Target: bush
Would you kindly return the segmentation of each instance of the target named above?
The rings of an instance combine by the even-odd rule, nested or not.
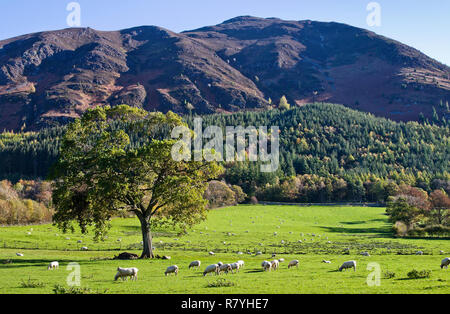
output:
[[[224,278],[219,278],[221,279],[218,279],[214,282],[208,284],[207,286],[208,288],[225,287],[232,287],[237,285],[233,282],[229,281],[228,280]]]
[[[226,183],[218,181],[212,181],[208,183],[207,191],[205,191],[204,198],[209,201],[209,208],[216,208],[236,205],[237,204],[236,200],[236,196],[232,189],[230,189]]]
[[[22,280],[20,286],[23,288],[40,288],[45,286],[45,284],[36,280],[29,278],[28,281],[26,281]]]
[[[391,279],[395,277],[397,275],[393,272],[391,272],[387,270],[387,271],[384,272],[384,278],[387,279]]]
[[[409,279],[416,279],[429,278],[431,275],[431,271],[429,270],[423,270],[419,271],[414,269],[407,274],[407,275]]]
[[[102,294],[106,293],[109,289],[105,289],[103,292],[95,291],[87,287],[81,288],[83,287],[71,287],[67,288],[61,285],[58,284],[54,286],[53,291],[56,294]]]

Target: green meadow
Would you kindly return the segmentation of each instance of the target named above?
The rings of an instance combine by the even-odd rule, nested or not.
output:
[[[78,232],[65,234],[51,225],[8,227],[0,227],[0,294],[10,293],[15,294],[52,293],[55,285],[67,286],[66,279],[72,271],[67,269],[67,265],[74,262],[80,264],[81,286],[97,293],[160,293],[233,294],[237,293],[276,294],[331,293],[450,293],[450,269],[440,269],[441,260],[450,255],[450,241],[443,239],[403,239],[393,237],[384,208],[335,206],[279,206],[243,205],[210,211],[206,221],[196,226],[186,235],[180,235],[177,230],[158,228],[154,232],[155,255],[170,256],[170,260],[163,259],[123,261],[112,259],[123,251],[140,254],[141,233],[138,220],[134,218],[118,218],[111,221],[112,226],[107,239],[101,242],[94,242],[92,233],[83,236]],[[207,265],[219,262],[230,263],[244,259],[245,267],[235,274],[211,275],[203,277],[202,272]],[[118,266],[123,267],[138,267],[138,281],[113,281]],[[273,260],[272,254],[285,259],[278,271],[262,272],[261,261]],[[428,278],[410,279],[407,274],[414,269],[430,271]],[[348,260],[357,260],[357,269],[338,272],[339,265]],[[179,276],[165,276],[164,271],[170,265],[179,266]],[[188,269],[189,262],[200,259],[202,264],[199,270]],[[47,265],[52,261],[59,261],[60,269],[47,271]],[[298,268],[288,269],[288,262],[296,258],[301,262]],[[378,264],[380,277],[379,285],[369,285],[375,277]],[[361,252],[369,252],[370,256],[362,256]],[[416,251],[423,251],[424,255],[416,255]],[[321,263],[327,259],[331,264]],[[22,252],[22,258],[15,255]],[[89,251],[81,250],[85,246]]]

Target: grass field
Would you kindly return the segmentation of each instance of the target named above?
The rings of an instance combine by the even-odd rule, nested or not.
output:
[[[111,230],[106,241],[95,244],[91,235],[83,236],[79,233],[63,234],[51,225],[0,228],[0,293],[51,293],[55,284],[66,285],[66,279],[70,272],[65,267],[73,261],[80,265],[82,287],[87,287],[96,292],[119,293],[196,293],[204,294],[249,293],[277,294],[326,293],[450,293],[450,269],[440,269],[440,263],[443,258],[450,255],[450,242],[444,239],[393,239],[384,208],[330,206],[332,207],[262,206],[245,205],[211,211],[208,220],[192,229],[188,235],[180,236],[173,230],[157,230],[154,235],[155,254],[170,255],[172,260],[147,260],[125,261],[112,260],[113,256],[125,251],[139,254],[141,237],[138,221],[134,218],[113,220]],[[202,277],[202,271],[207,265],[219,262],[233,262],[244,259],[246,267],[236,274]],[[117,266],[139,268],[139,281],[113,282]],[[263,272],[260,265],[263,260],[270,260],[273,252],[286,260],[278,271]],[[379,286],[369,286],[366,279],[373,270],[367,269],[368,263],[378,263],[381,270],[381,281]],[[337,268],[346,260],[357,260],[357,271],[338,272]],[[409,279],[407,273],[414,269],[431,271],[430,277],[422,279]],[[176,264],[181,269],[178,276],[165,277],[164,272],[167,266]],[[194,260],[202,260],[201,270],[188,270],[188,264]],[[287,263],[294,258],[300,260],[300,267],[288,270]],[[55,260],[60,262],[59,270],[47,271],[47,264]],[[230,286],[208,287],[217,283],[218,278],[224,278]],[[38,285],[33,288],[21,287],[29,279]],[[396,274],[393,278],[384,278],[387,271]],[[359,254],[366,251],[372,256],[364,257]],[[90,251],[80,251],[81,246],[87,246]],[[331,265],[322,263],[323,259],[332,261]],[[420,249],[425,255],[414,255]],[[208,251],[214,251],[216,256],[209,256]],[[23,257],[15,256],[17,252],[24,253]],[[350,254],[343,253],[347,247]],[[255,255],[259,250],[263,255]],[[446,255],[439,254],[442,249]]]

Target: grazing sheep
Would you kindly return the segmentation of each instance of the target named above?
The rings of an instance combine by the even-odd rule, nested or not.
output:
[[[21,257],[25,256],[21,253],[16,253],[17,256]]]
[[[213,256],[214,254],[215,256],[215,253],[211,251],[210,253],[209,251],[209,255]]]
[[[356,270],[356,261],[347,261],[346,263],[345,261],[339,269],[339,271],[341,271],[345,269],[353,268],[355,272]]]
[[[274,261],[271,261],[273,271],[274,270],[278,270],[279,266],[279,261],[277,260],[272,260]]]
[[[364,256],[369,256],[371,255],[367,252],[362,252],[361,255]]]
[[[189,269],[194,268],[199,268],[201,265],[201,261],[197,260],[198,261],[194,261],[189,264]]]
[[[207,266],[204,272],[203,271],[203,276],[205,276],[209,273],[213,273],[214,272],[217,276],[219,273],[219,265],[217,264],[213,264],[208,266]]]
[[[279,264],[280,263],[285,262],[285,259],[283,258],[279,258],[281,259],[278,259]]]
[[[298,269],[299,261],[300,260],[294,260],[290,262],[289,261],[288,268],[289,269],[292,267],[296,266]]]
[[[423,251],[418,251],[417,250],[416,255],[423,255]]]
[[[218,262],[217,264],[219,267],[223,265],[223,263],[222,262]]]
[[[331,261],[323,260],[322,263],[332,264],[331,263]]]
[[[445,253],[443,250],[440,250],[440,253],[441,255]]]
[[[117,270],[118,271],[116,275],[115,276],[115,281],[117,281],[119,277],[120,278],[124,281],[124,280],[128,280],[128,277],[131,277],[131,280],[137,280],[138,269],[136,268],[124,268],[118,267]]]
[[[261,265],[265,272],[266,271],[271,271],[272,267],[272,263],[267,261],[263,261]]]
[[[83,251],[87,251],[88,249],[88,247],[82,247],[81,250]]]
[[[258,251],[258,253],[257,251],[255,255],[262,255],[262,252]]]
[[[231,265],[232,271],[233,274],[233,270],[237,270],[235,271],[238,272],[241,266],[241,264],[237,262],[236,263],[232,263]]]
[[[246,263],[242,260],[240,260],[236,262],[240,264],[240,268],[244,268],[245,264]]]
[[[172,273],[175,274],[175,277],[178,273],[179,269],[177,265],[172,265],[174,266],[170,266],[166,269],[165,274],[166,277],[167,275]]]
[[[225,272],[227,274],[230,272],[232,272],[232,268],[231,264],[224,264],[219,267],[219,274],[223,272]]]
[[[53,262],[52,262],[49,264],[47,269],[49,270],[58,269],[59,267],[59,262],[55,261]]]
[[[441,262],[441,269],[445,268],[448,269],[448,267],[450,264],[450,258],[448,257],[444,259]]]

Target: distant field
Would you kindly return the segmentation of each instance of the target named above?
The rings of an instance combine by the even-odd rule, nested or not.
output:
[[[295,206],[250,206],[246,205],[210,211],[207,221],[195,227],[188,235],[180,236],[173,230],[156,230],[154,237],[155,253],[159,255],[170,255],[172,260],[119,261],[110,259],[122,251],[140,253],[141,234],[137,218],[112,220],[112,228],[106,242],[94,243],[91,235],[83,236],[79,233],[65,235],[51,225],[0,228],[0,263],[11,259],[11,263],[0,264],[0,293],[51,293],[55,284],[65,285],[67,274],[66,265],[73,261],[81,264],[81,285],[100,292],[115,293],[204,293],[208,294],[229,293],[450,293],[450,270],[440,270],[440,261],[450,253],[450,241],[442,239],[393,239],[384,208],[328,206],[299,207]],[[243,259],[246,267],[237,274],[202,277],[202,271],[207,265],[219,262],[233,262]],[[113,282],[117,266],[139,268],[139,280],[135,282]],[[381,286],[369,287],[365,281],[371,270],[367,270],[367,264],[377,262],[381,268]],[[277,272],[262,272],[260,265],[263,260],[270,260],[273,252],[286,260]],[[429,279],[409,279],[406,274],[413,269],[432,271]],[[351,271],[337,272],[337,268],[346,260],[356,260],[358,265],[356,272]],[[177,277],[164,277],[166,267],[175,264],[179,266],[180,272]],[[229,287],[206,287],[219,278],[224,278],[233,285]],[[21,282],[29,279],[42,283],[39,288],[21,288]],[[200,270],[188,270],[189,262],[199,259],[203,262]],[[60,270],[47,271],[46,267],[49,261],[60,261]],[[300,259],[299,269],[287,269],[287,263],[293,259]],[[396,273],[394,278],[384,279],[385,271]],[[364,257],[359,254],[365,251],[369,252],[371,257]],[[332,261],[332,265],[320,263],[323,259]],[[425,252],[421,257],[414,254],[419,250]],[[87,246],[90,251],[80,251],[81,246]],[[349,248],[349,255],[344,255],[344,248]],[[208,255],[209,250],[217,254],[213,257]],[[16,256],[16,252],[24,253],[23,257]],[[440,255],[440,250],[446,251],[445,255]],[[259,250],[263,255],[254,256]]]

